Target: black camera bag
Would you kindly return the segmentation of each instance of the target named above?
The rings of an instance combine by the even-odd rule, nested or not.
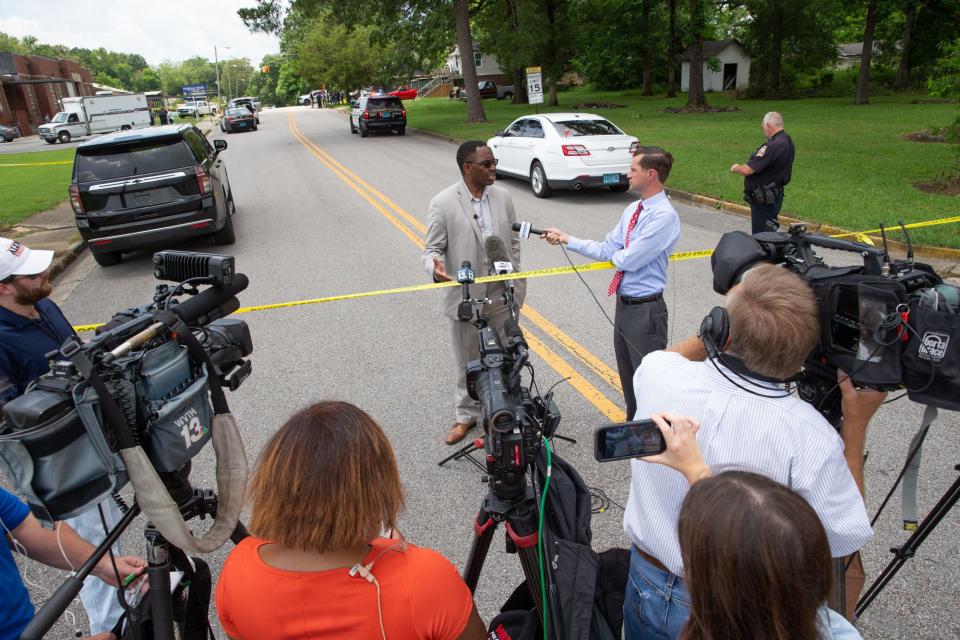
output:
[[[921,291],[912,296],[910,312],[910,323],[913,329],[904,354],[904,364],[905,370],[904,383],[910,399],[916,402],[949,410],[960,410],[960,307],[948,303],[941,299],[933,305],[925,301]],[[943,290],[945,284],[929,291]]]

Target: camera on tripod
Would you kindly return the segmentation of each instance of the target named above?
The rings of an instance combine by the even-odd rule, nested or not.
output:
[[[799,396],[817,408],[835,427],[841,420],[841,398],[837,382],[837,368],[846,371],[857,385],[882,390],[905,389],[912,400],[945,409],[960,410],[960,288],[946,284],[930,265],[915,262],[909,236],[901,221],[908,248],[907,259],[890,260],[883,227],[883,249],[866,244],[810,234],[802,224],[792,224],[787,232],[761,232],[751,236],[741,232],[724,233],[712,256],[714,291],[725,295],[751,267],[760,262],[780,263],[803,278],[812,289],[818,304],[821,334],[817,346],[806,360],[797,384]],[[813,247],[856,253],[861,263],[849,266],[828,266]]]

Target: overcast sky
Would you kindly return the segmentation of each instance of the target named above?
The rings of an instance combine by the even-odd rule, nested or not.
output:
[[[196,0],[188,2],[145,0],[0,0],[0,31],[16,37],[35,36],[40,42],[92,49],[100,47],[119,52],[141,54],[151,66],[167,60],[177,62],[198,55],[213,60],[215,44],[220,58],[247,57],[255,67],[266,53],[279,53],[279,41],[276,36],[250,33],[237,15],[237,8],[256,5],[255,0]]]

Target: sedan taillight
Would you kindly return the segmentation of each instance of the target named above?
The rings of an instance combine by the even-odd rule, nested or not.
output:
[[[85,214],[85,211],[78,187],[75,183],[69,186],[69,196],[70,202],[75,214],[80,215]]]
[[[364,120],[368,120],[369,118],[369,112],[366,110],[365,110],[362,115],[362,116]]]
[[[640,145],[638,141],[633,141],[630,146],[629,150],[631,155],[637,154],[636,153],[638,149],[639,149]]]
[[[562,145],[563,156],[590,156],[591,154],[589,150],[583,145],[574,144],[570,145]]]
[[[209,195],[212,191],[212,183],[209,175],[201,165],[197,165],[195,168],[195,172],[199,189],[201,195]]]

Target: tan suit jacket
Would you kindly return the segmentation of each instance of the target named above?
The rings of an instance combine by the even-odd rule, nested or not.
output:
[[[438,256],[444,264],[446,272],[455,280],[457,271],[464,261],[469,261],[478,277],[489,275],[490,266],[486,255],[482,233],[478,223],[474,218],[475,213],[470,194],[462,180],[438,193],[431,201],[429,208],[428,225],[422,262],[426,272],[432,276],[434,269],[433,258]],[[508,191],[492,184],[488,189],[489,204],[495,235],[502,239],[512,259],[515,273],[520,270],[520,239],[512,229],[516,216],[512,200]],[[451,287],[441,291],[442,297],[442,313],[452,319],[456,318],[458,305],[462,299],[461,287]],[[503,289],[500,283],[470,285],[471,298],[490,298],[493,303],[500,303]],[[517,306],[521,306],[525,297],[526,281],[519,279],[514,281]]]

